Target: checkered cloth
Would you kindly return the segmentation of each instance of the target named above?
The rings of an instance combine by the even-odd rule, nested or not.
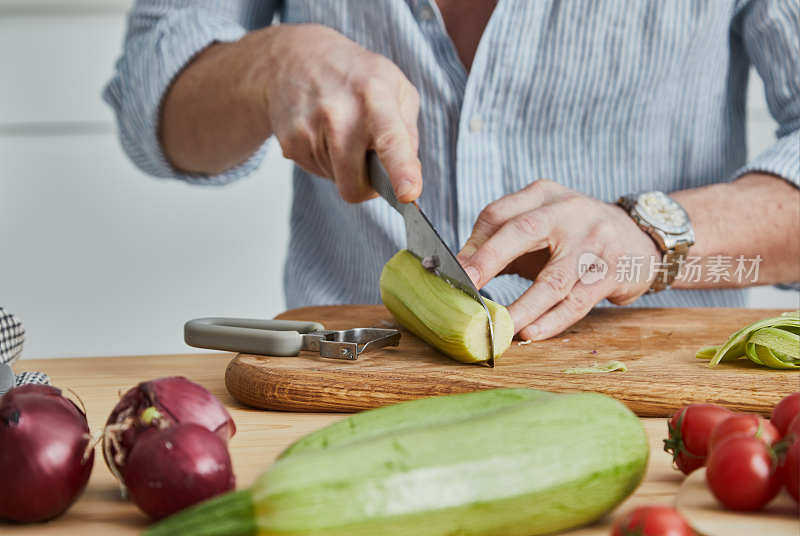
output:
[[[21,322],[12,314],[7,312],[0,306],[0,364],[9,364],[17,359],[21,353],[24,341],[25,331]]]
[[[45,373],[32,371],[26,371],[16,375],[16,379],[15,386],[18,387],[25,384],[34,384],[49,385],[51,384],[50,379]]]
[[[7,312],[0,306],[0,364],[9,364],[18,359],[21,354],[25,337],[25,330],[20,320],[12,314]],[[50,385],[50,380],[46,374],[39,372],[20,372],[16,377],[16,386],[20,386],[27,383]]]

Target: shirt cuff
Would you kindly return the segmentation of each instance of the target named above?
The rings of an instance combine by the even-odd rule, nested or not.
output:
[[[800,188],[800,129],[795,131],[779,139],[770,147],[758,155],[744,166],[735,172],[731,179],[734,180],[746,174],[754,172],[770,173],[778,176]]]
[[[179,179],[198,184],[224,184],[249,174],[259,165],[266,151],[266,142],[245,162],[218,175],[188,174],[175,169],[168,161],[162,149],[159,137],[160,108],[162,100],[174,79],[196,55],[214,42],[235,42],[247,32],[240,24],[203,9],[192,8],[172,11],[164,17],[149,31],[128,39],[123,55],[117,63],[114,75],[102,94],[104,100],[112,106],[117,116],[121,144],[135,165],[148,174],[158,177]]]

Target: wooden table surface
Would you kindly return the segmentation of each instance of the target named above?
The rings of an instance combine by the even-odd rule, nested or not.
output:
[[[194,354],[133,357],[25,360],[15,364],[15,371],[38,370],[48,373],[57,387],[74,390],[86,405],[91,432],[98,434],[120,394],[139,381],[170,375],[183,375],[203,385],[227,405],[237,425],[237,433],[230,443],[230,450],[239,487],[250,485],[284,448],[303,435],[342,418],[339,414],[312,414],[271,412],[243,407],[229,395],[224,386],[224,369],[234,354]],[[149,523],[133,504],[120,498],[117,484],[105,465],[99,448],[96,453],[94,469],[87,490],[63,516],[48,523],[23,526],[0,523],[0,534],[82,535],[136,534]],[[631,498],[610,516],[595,525],[565,533],[574,536],[607,535],[611,521],[622,511],[641,504],[672,504],[683,476],[671,468],[669,456],[661,450],[666,428],[665,419],[649,418],[642,420],[650,440],[651,454],[646,479]]]

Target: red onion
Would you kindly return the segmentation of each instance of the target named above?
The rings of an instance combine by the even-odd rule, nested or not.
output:
[[[0,519],[22,522],[45,521],[62,513],[73,503],[85,488],[93,468],[94,453],[90,445],[91,438],[85,414],[70,400],[62,396],[58,388],[39,385],[26,385],[10,391],[0,398]]]
[[[167,377],[140,383],[126,392],[109,416],[103,438],[105,460],[112,472],[120,479],[128,455],[141,434],[152,427],[164,428],[177,423],[195,423],[215,433],[226,443],[235,433],[235,424],[224,406],[205,388],[183,377]]]
[[[150,428],[141,434],[128,456],[124,469],[124,482],[133,501],[139,508],[155,520],[163,518],[187,507],[233,489],[235,482],[231,461],[226,444],[219,436],[199,425],[190,423],[174,425],[163,429]]]
[[[8,400],[18,395],[35,393],[44,395],[61,396],[61,390],[50,385],[34,384],[26,384],[11,390],[5,394],[5,399]]]

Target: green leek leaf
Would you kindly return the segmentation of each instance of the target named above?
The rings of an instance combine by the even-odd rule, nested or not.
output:
[[[622,362],[618,361],[610,361],[600,364],[596,363],[588,367],[578,367],[565,369],[563,372],[569,374],[598,373],[603,373],[619,371],[624,373],[628,370],[626,365]]]
[[[700,359],[709,360],[709,366],[714,367],[720,363],[746,358],[759,365],[776,369],[800,369],[800,311],[785,312],[777,317],[761,320],[743,328],[732,334],[726,343],[721,346],[702,347],[695,355]]]

